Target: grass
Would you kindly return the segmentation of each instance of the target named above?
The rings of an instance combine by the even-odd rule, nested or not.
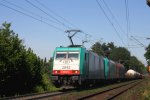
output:
[[[146,77],[146,78],[142,80],[142,82],[130,90],[129,90],[122,95],[118,97],[117,96],[117,100],[150,100],[150,76]]]

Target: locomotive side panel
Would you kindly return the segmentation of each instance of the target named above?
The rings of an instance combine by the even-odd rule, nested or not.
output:
[[[117,78],[116,75],[116,68],[115,61],[114,63],[111,59],[109,62],[109,79],[116,79]]]
[[[92,52],[89,52],[89,79],[104,79],[104,77],[103,72],[104,74],[103,69],[104,69],[103,66],[102,62],[102,58],[96,54]]]
[[[100,66],[99,65],[100,69],[100,73],[101,79],[105,79],[104,72],[104,61],[102,60],[104,60],[103,56],[100,56],[100,62],[99,60]]]
[[[120,68],[120,72],[119,75],[121,79],[124,79],[125,77],[125,67],[121,64]]]

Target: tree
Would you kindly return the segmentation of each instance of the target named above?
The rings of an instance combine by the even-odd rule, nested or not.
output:
[[[130,64],[129,62],[130,69],[136,70],[137,72],[144,73],[142,72],[146,69],[144,69],[144,64],[140,63],[142,62],[138,60],[135,56],[131,56],[130,59]]]
[[[100,44],[100,42],[96,42],[91,48],[93,52],[98,53],[96,54],[108,57],[112,49],[116,48],[116,45],[115,47],[113,42],[112,42],[105,44],[107,43]]]
[[[147,61],[147,64],[150,65],[150,43],[146,49],[146,53],[144,55]]]
[[[104,43],[102,45],[102,49],[104,52],[104,54],[108,59],[111,52],[115,47],[116,49],[116,47],[113,42],[109,42],[111,43],[106,43],[108,44]]]
[[[25,50],[23,45],[22,44],[22,40],[19,39],[17,34],[16,34],[11,30],[10,29],[11,24],[7,24],[6,21],[4,24],[3,22],[2,28],[0,30],[0,89],[0,94],[9,95],[13,94],[14,93],[21,91],[18,89],[20,85],[19,85],[18,84],[20,83],[15,80],[20,80],[21,77],[18,74],[20,73],[19,69],[20,70],[23,64],[19,63],[22,62],[24,59],[25,61],[24,56],[25,56],[24,54]],[[23,80],[19,81],[22,82],[22,81]],[[17,88],[15,89],[14,89],[15,87]],[[18,87],[15,86],[17,86],[18,85]]]
[[[93,52],[97,53],[99,55],[103,55],[104,57],[104,51],[102,49],[102,45],[98,42],[96,42],[91,48]]]
[[[111,49],[111,50],[115,48],[117,48],[117,46],[115,46],[113,42],[111,42],[107,44],[107,47]]]
[[[46,85],[42,82],[46,82],[48,81],[43,81],[43,78],[47,76],[46,75],[43,77],[43,72],[45,71],[41,70],[44,68],[46,62],[46,58],[45,61],[45,62],[36,55],[30,47],[27,51],[24,46],[22,40],[18,38],[18,34],[16,34],[11,30],[10,29],[11,24],[9,24],[5,22],[0,29],[0,96],[9,96],[17,94],[21,94],[33,92],[34,88],[40,85]],[[43,88],[44,90],[48,88],[44,88],[45,86]],[[47,77],[46,79],[48,80]]]
[[[129,63],[130,57],[130,53],[126,48],[122,47],[118,47],[113,49],[112,49],[111,53],[109,57],[111,59],[117,62],[119,62],[123,64],[124,64],[124,65],[128,70],[129,68]]]

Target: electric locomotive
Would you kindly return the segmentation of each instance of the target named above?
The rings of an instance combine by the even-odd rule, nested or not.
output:
[[[84,60],[86,59],[86,49],[81,47],[57,47],[54,52],[53,68],[52,73],[52,79],[54,84],[59,86],[60,85],[74,85],[81,84],[81,79],[84,77],[85,69],[83,66],[85,64]]]

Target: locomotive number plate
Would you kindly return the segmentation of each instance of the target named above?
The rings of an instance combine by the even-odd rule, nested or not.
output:
[[[62,69],[70,69],[70,66],[62,66]]]

